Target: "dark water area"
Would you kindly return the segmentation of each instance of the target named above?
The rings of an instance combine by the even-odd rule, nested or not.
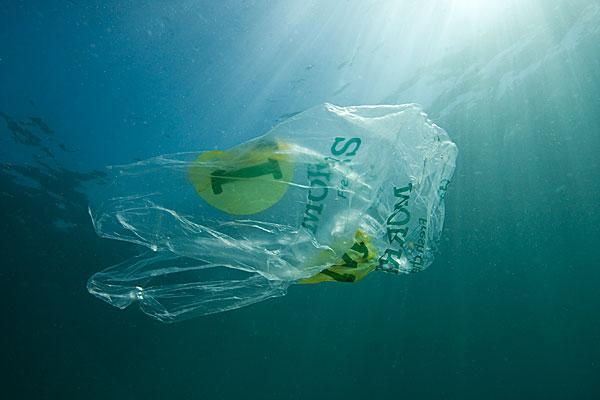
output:
[[[0,17],[0,232],[3,330],[2,384],[6,398],[249,398],[253,399],[356,398],[560,398],[593,399],[600,398],[600,206],[600,4],[595,1],[491,1],[484,5],[471,1],[325,2],[84,2],[10,2]],[[88,294],[85,283],[92,274],[140,252],[135,245],[98,238],[88,215],[87,185],[104,177],[104,165],[127,163],[165,153],[228,147],[259,135],[282,120],[323,101],[341,105],[421,103],[433,121],[447,131],[460,150],[456,172],[446,197],[446,219],[439,252],[430,269],[404,277],[375,272],[357,284],[292,285],[287,295],[233,311],[167,324],[152,320],[133,306],[121,312]]]

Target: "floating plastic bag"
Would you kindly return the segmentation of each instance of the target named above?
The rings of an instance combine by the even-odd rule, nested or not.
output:
[[[264,135],[224,151],[193,152],[162,156],[128,165],[109,167],[109,181],[91,195],[90,213],[95,229],[100,236],[136,243],[147,247],[151,251],[92,276],[87,286],[91,293],[122,309],[137,301],[144,312],[162,321],[173,321],[237,308],[285,294],[288,285],[330,281],[356,282],[374,270],[396,273],[408,273],[422,270],[431,264],[444,220],[443,199],[454,170],[457,149],[443,130],[432,123],[418,106],[409,105],[341,107],[325,104],[296,115],[281,123]]]

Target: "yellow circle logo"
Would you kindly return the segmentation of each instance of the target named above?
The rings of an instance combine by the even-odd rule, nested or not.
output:
[[[208,203],[218,209],[230,214],[239,215],[255,214],[271,207],[281,199],[288,189],[293,177],[294,166],[291,157],[284,144],[258,140],[232,149],[228,151],[210,151],[201,154],[189,169],[188,173],[191,181],[199,195]]]

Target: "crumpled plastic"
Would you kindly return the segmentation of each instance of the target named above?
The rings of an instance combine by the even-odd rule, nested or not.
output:
[[[238,308],[285,294],[290,284],[305,284],[331,281],[356,282],[372,272],[410,273],[422,270],[431,264],[441,235],[444,218],[444,197],[454,171],[457,149],[444,130],[432,123],[418,106],[412,104],[345,107],[324,104],[295,115],[274,127],[266,134],[224,151],[189,152],[161,156],[127,165],[108,167],[108,179],[89,194],[91,201],[89,212],[96,232],[102,237],[132,242],[150,249],[138,256],[93,275],[88,282],[88,292],[121,309],[137,302],[142,311],[161,321],[169,322]]]

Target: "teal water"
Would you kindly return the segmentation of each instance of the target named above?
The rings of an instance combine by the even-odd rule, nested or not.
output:
[[[0,223],[3,292],[3,391],[8,398],[247,398],[274,399],[335,398],[563,398],[594,399],[600,397],[600,293],[600,163],[600,4],[596,1],[343,1],[319,2],[280,1],[72,2],[10,2],[0,16]],[[155,322],[133,308],[121,312],[88,295],[85,287],[88,276],[137,252],[131,245],[97,238],[87,214],[86,186],[104,165],[130,162],[164,153],[227,147],[257,136],[290,115],[326,101],[341,105],[419,102],[437,124],[445,129],[460,149],[456,172],[446,197],[446,220],[439,254],[430,269],[407,277],[375,273],[355,285],[331,284],[291,287],[286,296],[241,309],[169,325]]]

